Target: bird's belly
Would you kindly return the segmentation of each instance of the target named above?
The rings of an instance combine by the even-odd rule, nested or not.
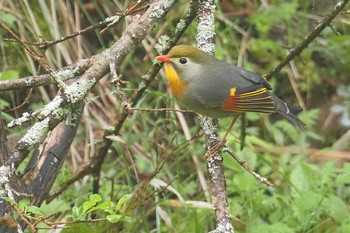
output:
[[[201,108],[201,109],[193,110],[196,112],[200,114],[201,115],[210,117],[215,118],[222,118],[231,117],[236,114],[233,112],[218,110],[213,109]]]
[[[235,113],[233,112],[225,111],[221,109],[221,106],[212,107],[204,104],[202,103],[192,96],[189,98],[188,96],[184,95],[183,98],[179,99],[187,108],[196,112],[201,115],[215,118],[219,118],[232,117]]]

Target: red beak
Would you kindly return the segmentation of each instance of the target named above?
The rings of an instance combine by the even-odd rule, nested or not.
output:
[[[155,61],[156,60],[166,63],[167,63],[171,62],[168,55],[163,55],[155,57]]]

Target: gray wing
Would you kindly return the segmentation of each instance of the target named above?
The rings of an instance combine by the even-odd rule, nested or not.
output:
[[[220,64],[221,69],[216,68],[208,66],[207,70],[205,70],[206,76],[204,77],[200,77],[197,79],[195,84],[190,86],[188,90],[194,98],[193,101],[197,104],[213,108],[222,106],[222,104],[230,94],[231,88],[236,88],[243,93],[246,91],[252,91],[264,87],[271,89],[270,84],[263,78],[257,74],[229,64],[221,61],[217,60]]]

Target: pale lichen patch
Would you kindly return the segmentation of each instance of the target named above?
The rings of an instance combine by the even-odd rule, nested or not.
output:
[[[92,87],[96,82],[96,80],[94,79],[88,79],[90,80],[85,80],[79,81],[71,85],[66,88],[65,93],[67,97],[69,102],[74,104],[81,100],[85,97],[87,93]]]
[[[60,80],[65,81],[70,79],[76,76],[76,75],[79,71],[79,66],[78,66],[76,67],[75,67],[71,69],[64,69],[57,72],[53,72],[56,76],[60,78]]]
[[[46,105],[44,109],[40,112],[40,118],[42,119],[46,117],[54,111],[58,109],[60,106],[63,100],[61,96],[59,95],[52,100],[52,101]]]
[[[4,183],[9,181],[9,179],[11,172],[11,168],[8,166],[4,166],[6,165],[0,167],[0,185]]]
[[[206,11],[205,17],[201,17],[200,21],[199,19],[197,28],[198,32],[196,40],[199,48],[203,51],[207,53],[212,53],[214,50],[214,45],[213,43],[209,43],[207,42],[211,41],[215,34],[215,29],[214,25],[215,19],[214,15],[215,11],[215,4],[211,5],[211,3],[206,1],[203,1],[204,6],[201,6],[202,9]]]
[[[164,0],[162,3],[164,4],[154,4],[150,7],[153,7],[152,12],[149,16],[151,18],[157,18],[157,19],[162,17],[168,10],[173,4],[175,2],[172,0]]]
[[[41,121],[35,123],[27,132],[24,136],[18,143],[19,144],[20,144],[24,143],[25,145],[32,146],[38,144],[42,142],[46,135],[49,130],[49,118],[46,118]]]
[[[175,30],[175,34],[176,34],[180,31],[181,31],[186,27],[186,23],[184,19],[180,19],[180,20],[177,24]]]
[[[31,114],[27,112],[24,112],[22,115],[22,117],[15,119],[9,123],[8,123],[7,127],[10,128],[21,125],[26,122],[27,122],[32,118],[33,118],[35,114]]]
[[[165,35],[162,35],[158,40],[157,44],[154,46],[158,53],[161,54],[163,53],[165,49],[169,46],[170,39],[169,36]]]

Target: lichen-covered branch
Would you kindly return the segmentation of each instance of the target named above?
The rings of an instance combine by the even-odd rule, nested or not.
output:
[[[174,0],[165,1],[161,0],[155,0],[148,4],[148,8],[144,11],[142,15],[135,15],[131,23],[117,42],[110,48],[88,60],[89,66],[81,72],[81,77],[69,85],[62,88],[62,92],[58,94],[55,98],[40,111],[33,114],[26,114],[19,119],[10,123],[9,126],[15,126],[20,125],[24,122],[35,119],[36,123],[31,127],[5,159],[1,161],[0,168],[0,199],[4,196],[13,197],[11,191],[16,189],[16,184],[11,182],[12,178],[16,177],[14,172],[19,164],[27,157],[30,152],[44,142],[51,130],[59,131],[59,128],[55,129],[60,122],[64,122],[68,116],[72,115],[79,114],[79,106],[83,107],[86,96],[95,84],[109,72],[110,62],[115,63],[115,67],[119,66],[123,59],[138,43],[142,41],[153,27],[154,23],[168,12],[170,8],[176,1]],[[30,199],[34,204],[41,203],[46,197],[51,185],[59,171],[61,165],[53,166],[47,166],[55,171],[50,171],[51,177],[44,175],[48,174],[44,167],[40,166],[34,161],[38,161],[40,155],[33,153],[33,162],[29,164],[28,171],[22,178],[22,180],[26,179],[27,183],[23,186],[24,190],[20,190],[16,195],[16,202],[23,196]],[[42,151],[40,164],[46,161],[50,163],[50,159],[63,161],[72,142],[73,138],[59,144],[59,148],[52,144],[48,151]],[[72,77],[76,75],[74,67],[71,69],[63,70],[62,72],[56,72],[56,77]],[[0,214],[3,216],[9,213],[5,203],[0,201],[0,209],[7,210]],[[64,128],[74,130],[77,125],[69,125],[69,122]],[[42,195],[32,196],[34,189],[38,189]],[[47,181],[49,185],[42,186],[43,181]],[[62,138],[67,131],[58,134]],[[74,137],[75,132],[70,132],[70,136]],[[65,75],[64,71],[71,72]],[[10,188],[3,188],[10,185]],[[35,184],[35,187],[30,186]]]
[[[129,114],[129,108],[136,106],[136,105],[150,84],[155,78],[162,66],[160,63],[155,63],[144,76],[144,78],[137,91],[133,94],[130,102],[123,111],[118,118],[118,121],[114,127],[113,132],[106,132],[104,143],[96,156],[98,159],[94,165],[92,171],[94,177],[93,187],[93,191],[97,193],[99,188],[99,176],[101,168],[108,151],[112,144],[112,141],[107,139],[111,135],[118,135],[126,119]],[[166,36],[164,37],[169,39],[165,41],[160,38],[161,42],[156,45],[162,53],[167,53],[177,42],[191,23],[195,17],[194,5],[192,5],[188,13],[183,20],[178,23],[174,36],[170,39]]]
[[[54,192],[54,194],[47,198],[47,202],[51,201],[66,189],[69,185],[82,178],[86,175],[93,173],[94,177],[95,177],[93,186],[95,191],[97,192],[99,185],[99,175],[101,167],[104,161],[105,156],[107,152],[111,145],[112,141],[107,138],[111,135],[118,134],[126,119],[129,113],[132,109],[125,107],[124,111],[119,115],[119,119],[117,123],[113,132],[106,132],[105,136],[106,140],[104,140],[100,150],[91,160],[88,164],[84,164],[74,177],[66,182],[60,189]],[[170,41],[170,39],[165,42],[165,46],[163,43],[156,45],[162,52],[166,53],[171,47],[175,45],[187,28],[191,23],[195,17],[195,11],[191,8],[188,14],[184,18],[180,20],[174,35]],[[152,81],[156,76],[161,66],[160,64],[154,64],[144,77],[144,79],[137,90],[132,96],[129,106],[135,106],[142,96],[144,92]],[[167,35],[161,38],[169,38]]]
[[[224,233],[232,233],[234,230],[229,218],[228,204],[226,192],[226,183],[224,173],[223,162],[222,164],[223,159],[220,150],[212,154],[210,149],[220,142],[218,123],[217,119],[206,117],[204,117],[202,121],[202,127],[206,135],[207,154],[206,152],[207,167],[211,186],[211,195],[216,217],[216,229],[211,232]],[[197,44],[200,49],[208,53],[213,54],[214,50],[215,31],[214,26],[215,1],[211,0],[210,1],[198,0],[197,2],[197,11],[198,27]]]

